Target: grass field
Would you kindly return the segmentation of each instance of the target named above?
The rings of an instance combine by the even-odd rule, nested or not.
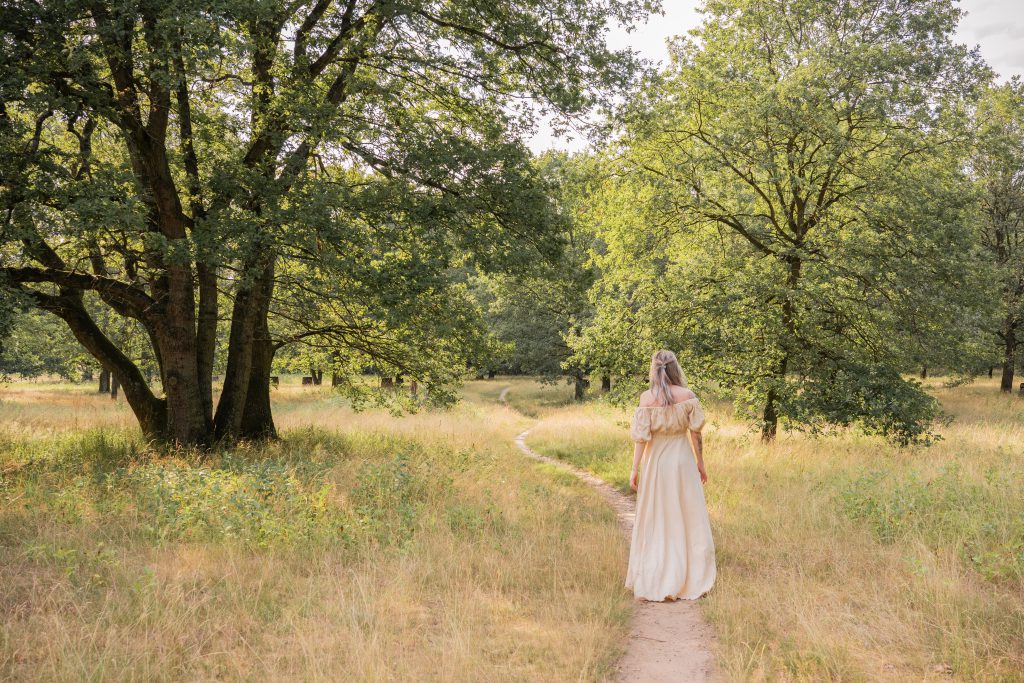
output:
[[[0,680],[331,680],[545,681],[596,680],[606,675],[620,648],[631,599],[621,589],[620,571],[626,555],[612,513],[591,490],[569,477],[533,464],[516,452],[510,440],[531,422],[497,403],[498,382],[478,382],[466,386],[468,401],[450,412],[427,412],[400,419],[380,410],[355,414],[327,390],[286,384],[274,393],[276,416],[285,440],[264,449],[239,449],[200,459],[193,454],[158,454],[140,443],[125,403],[94,394],[91,387],[22,382],[0,387],[0,582]]]
[[[274,392],[275,416],[285,440],[268,448],[217,453],[210,459],[155,453],[139,442],[126,406],[80,386],[21,383],[0,387],[0,603],[5,616],[0,645],[0,678],[36,680],[164,680],[219,679],[546,681],[601,680],[620,652],[632,597],[621,587],[626,550],[611,513],[594,493],[558,470],[534,464],[516,453],[510,439],[529,426],[531,447],[588,468],[625,490],[631,452],[626,429],[630,412],[597,401],[573,406],[567,385],[541,385],[526,379],[500,378],[467,384],[464,403],[450,411],[395,417],[383,411],[353,412],[327,390],[286,384]],[[848,432],[817,439],[786,432],[769,448],[720,401],[706,399],[708,491],[720,576],[702,611],[717,631],[717,659],[727,681],[1022,681],[1024,656],[1024,402],[985,381],[954,389],[930,384],[953,419],[934,447],[902,450]],[[510,409],[497,404],[505,386]]]
[[[703,610],[718,632],[718,661],[728,680],[745,681],[1024,681],[1024,399],[1000,394],[994,382],[980,381],[973,385],[948,390],[935,381],[930,386],[954,420],[942,430],[943,440],[929,448],[898,450],[879,440],[845,433],[819,439],[783,433],[776,444],[765,448],[747,426],[734,420],[729,405],[708,399],[709,418],[705,441],[709,482],[706,489],[717,547],[719,579]],[[584,466],[626,490],[631,451],[626,430],[629,411],[591,404],[549,413],[528,439],[537,450]]]

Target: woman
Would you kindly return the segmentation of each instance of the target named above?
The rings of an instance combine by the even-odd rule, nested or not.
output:
[[[715,551],[703,489],[707,477],[703,461],[701,431],[705,418],[698,397],[689,389],[676,357],[671,351],[661,350],[653,355],[650,370],[650,389],[642,395],[631,424],[631,436],[635,444],[630,486],[637,492],[636,510],[625,586],[633,590],[636,597],[652,601],[698,598],[712,588],[716,576]]]

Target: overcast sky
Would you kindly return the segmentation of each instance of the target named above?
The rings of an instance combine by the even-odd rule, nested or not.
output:
[[[960,6],[967,13],[956,32],[960,41],[971,46],[978,45],[984,58],[1003,80],[1013,75],[1024,75],[1024,0],[960,0]],[[620,29],[610,32],[608,42],[612,48],[630,47],[654,62],[667,61],[666,37],[681,34],[698,25],[701,16],[696,12],[697,0],[663,0],[665,14],[653,16],[647,24],[629,34]],[[529,145],[536,152],[551,148],[575,151],[582,149],[586,144],[579,139],[554,138],[547,126],[542,126]]]

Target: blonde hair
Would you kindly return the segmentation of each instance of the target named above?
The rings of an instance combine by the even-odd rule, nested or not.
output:
[[[657,403],[664,405],[670,405],[672,401],[671,385],[683,387],[688,387],[687,381],[679,363],[674,353],[668,350],[659,350],[652,357],[649,376],[651,391]]]

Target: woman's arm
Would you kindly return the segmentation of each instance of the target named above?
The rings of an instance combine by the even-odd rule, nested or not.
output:
[[[647,445],[647,442],[635,442],[633,459],[630,477],[630,488],[635,491],[638,489],[638,469],[639,463]]]
[[[703,447],[702,432],[690,430],[689,436],[697,462],[697,467],[702,483],[707,483],[707,476],[704,465],[703,458]]]

